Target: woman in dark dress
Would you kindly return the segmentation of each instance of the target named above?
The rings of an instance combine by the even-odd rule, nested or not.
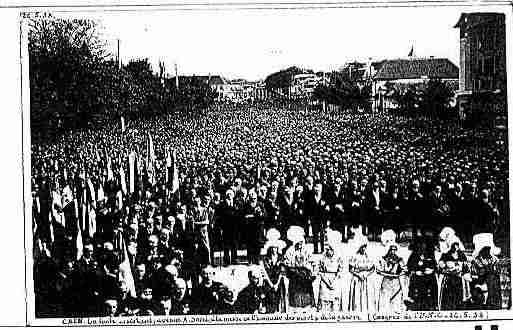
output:
[[[492,255],[490,246],[485,246],[480,251],[477,257],[472,262],[472,274],[475,279],[473,285],[482,285],[486,284],[488,294],[484,308],[491,309],[501,309],[502,300],[501,295],[500,279],[499,275],[498,258]]]
[[[465,300],[470,297],[470,271],[465,254],[460,249],[460,242],[452,242],[450,250],[446,253],[442,254],[439,264],[439,270],[442,276],[440,291],[440,310],[454,310],[461,309]]]
[[[429,311],[436,310],[438,306],[438,286],[435,272],[436,266],[436,262],[434,254],[434,246],[426,240],[424,240],[414,244],[412,253],[409,258],[407,264],[407,268],[410,275],[409,294],[407,305],[409,310]]]

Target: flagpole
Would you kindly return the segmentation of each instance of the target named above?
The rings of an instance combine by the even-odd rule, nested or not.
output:
[[[179,83],[178,68],[176,61],[175,64],[175,81],[177,92],[179,89]]]

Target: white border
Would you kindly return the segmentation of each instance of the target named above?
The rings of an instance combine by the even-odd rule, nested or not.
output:
[[[305,6],[328,10],[332,8],[346,7],[350,8],[361,7],[408,7],[427,6],[431,7],[454,6],[462,6],[462,12],[478,11],[485,12],[504,12],[506,16],[506,34],[507,68],[508,74],[513,66],[511,50],[513,27],[511,2],[500,1],[480,2],[459,1],[435,2],[425,1],[419,2],[395,1],[391,2],[383,1],[378,2],[372,1],[354,2],[290,1],[283,1],[279,4],[273,4],[268,2],[252,3],[236,0],[230,5],[216,3],[206,4],[199,4],[193,1],[185,1],[180,4],[168,5],[156,7],[151,5],[139,6],[145,2],[127,2],[131,6],[117,7],[113,6],[89,7],[40,7],[45,5],[40,3],[35,7],[29,7],[17,8],[18,21],[21,25],[21,13],[28,11],[53,11],[66,12],[70,11],[78,14],[93,11],[137,11],[188,10],[256,10],[260,8],[289,9],[301,9]],[[31,191],[30,182],[31,178],[30,135],[30,98],[28,73],[26,25],[22,25],[20,30],[22,36],[20,48],[22,76],[22,81],[23,146],[24,181],[25,213],[26,282],[25,287],[27,293],[33,293],[32,248]],[[33,294],[27,294],[26,324],[33,326],[59,326],[66,325],[68,319],[36,319],[34,313]],[[513,117],[509,115],[513,102],[513,75],[509,73],[507,78],[508,90],[508,126],[513,129]],[[486,320],[513,319],[513,310],[503,310],[501,311],[486,311]],[[452,312],[441,312],[443,316],[430,319],[430,321],[450,321],[447,317]],[[87,6],[101,3],[98,1],[79,1],[79,5]],[[511,183],[509,188],[510,200],[510,212],[513,212],[511,200],[513,196],[513,188]],[[211,324],[215,320],[215,316],[212,321],[207,318],[195,324]],[[508,131],[508,145],[512,146],[512,136]],[[509,170],[512,174],[511,150],[510,149]],[[16,1],[17,5],[23,5],[26,1]],[[372,322],[373,327],[384,321]],[[473,322],[464,322],[470,328]],[[312,320],[309,322],[321,322],[321,320]],[[7,1],[7,5],[11,5],[13,1]],[[462,319],[454,317],[454,322]],[[401,323],[408,320],[404,319],[397,322]],[[57,6],[62,5],[57,2],[53,2]],[[163,319],[154,316],[154,320]],[[221,324],[230,323],[234,323],[221,321]],[[485,324],[488,322],[480,321],[479,323]],[[513,236],[510,231],[510,241]],[[421,324],[417,320],[416,326]],[[88,323],[82,323],[77,325],[85,325]],[[364,316],[364,320],[368,317]]]

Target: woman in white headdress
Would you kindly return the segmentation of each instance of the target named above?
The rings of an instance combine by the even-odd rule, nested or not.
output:
[[[339,311],[341,302],[341,288],[340,284],[343,266],[343,262],[340,253],[342,236],[340,232],[336,231],[329,231],[327,235],[327,245],[324,253],[319,263],[319,275],[320,279],[319,284],[318,310],[328,312]]]
[[[350,258],[349,263],[349,271],[352,276],[350,284],[348,310],[356,312],[370,312],[374,311],[375,300],[374,297],[375,296],[373,286],[369,283],[368,278],[375,270],[375,266],[373,262],[369,257],[367,253],[367,244],[368,242],[366,237],[362,236],[358,242],[353,242],[359,247],[355,255]]]
[[[265,255],[261,263],[264,270],[264,280],[267,281],[270,286],[273,290],[275,294],[272,300],[274,305],[272,309],[279,312],[284,313],[286,312],[288,303],[287,298],[288,280],[286,276],[286,272],[282,252],[287,243],[280,239],[280,232],[274,228],[268,230],[266,236],[267,240],[264,246],[264,253]]]
[[[484,309],[501,309],[502,303],[499,268],[499,261],[496,255],[500,254],[500,248],[496,247],[493,241],[493,234],[483,233],[481,234],[475,235],[474,240],[475,249],[474,254],[474,259],[471,265],[471,273],[474,287],[478,285],[486,289],[486,299]]]
[[[378,310],[379,312],[392,313],[402,312],[405,308],[403,302],[403,289],[400,277],[405,275],[406,267],[403,259],[397,255],[397,245],[391,244],[388,248],[388,252],[380,259],[378,273],[383,276],[379,293]]]
[[[457,236],[452,236],[447,242],[450,247],[448,251],[442,254],[438,266],[441,276],[440,295],[439,304],[441,310],[455,310],[460,309],[463,305],[464,301],[470,297],[470,287],[469,283],[471,279],[470,274],[470,270],[467,262],[467,258],[461,249],[463,245]]]
[[[292,245],[288,249],[285,254],[284,262],[286,267],[289,280],[289,301],[290,307],[299,308],[311,307],[314,305],[313,284],[314,277],[312,273],[311,253],[306,247],[304,238],[305,234],[303,228],[296,226],[291,226],[287,232],[287,238],[291,241]]]

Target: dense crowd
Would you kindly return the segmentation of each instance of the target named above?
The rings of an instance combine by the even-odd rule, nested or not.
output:
[[[93,129],[71,130],[57,137],[32,144],[32,209],[34,236],[34,280],[37,315],[41,316],[142,315],[164,314],[259,313],[281,312],[311,306],[324,310],[368,311],[363,305],[375,305],[377,311],[392,312],[404,308],[425,310],[479,307],[501,308],[496,258],[493,254],[493,239],[470,262],[462,251],[475,234],[509,233],[507,145],[504,138],[484,129],[465,129],[455,124],[378,114],[326,112],[294,103],[261,102],[241,105],[217,104],[197,115],[175,115],[128,122],[126,129],[116,120]],[[398,234],[398,239],[411,242],[412,255],[406,260],[398,256],[395,243],[377,263],[367,258],[365,238],[380,240],[389,229]],[[248,262],[248,285],[241,290],[214,280],[215,267]],[[450,241],[449,248],[434,260],[434,239],[444,227],[453,227],[462,241]],[[382,277],[374,303],[363,298],[370,274]],[[342,241],[356,244],[355,254],[345,261],[340,257]],[[347,265],[350,287],[343,291],[337,285]],[[312,281],[319,284],[317,298],[313,294]],[[312,241],[313,252],[303,244]],[[222,261],[213,257],[220,252]],[[478,294],[487,291],[486,299]]]

